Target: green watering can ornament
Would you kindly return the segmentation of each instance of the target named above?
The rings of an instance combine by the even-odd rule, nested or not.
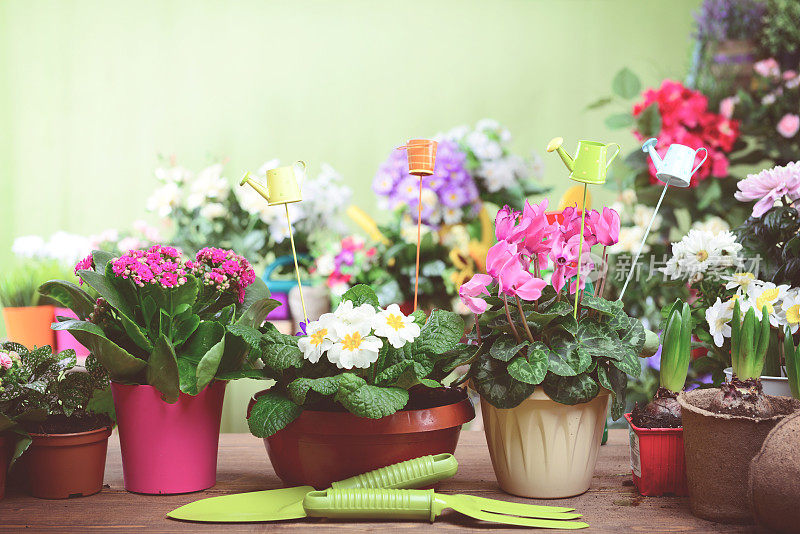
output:
[[[583,197],[581,212],[581,229],[584,229],[585,220],[587,188],[588,184],[603,185],[606,181],[607,170],[620,151],[620,146],[616,143],[605,144],[598,142],[583,140],[579,141],[575,157],[570,156],[562,147],[564,141],[562,137],[556,137],[549,142],[546,148],[547,153],[556,151],[570,172],[570,179],[584,184]],[[577,319],[577,314],[580,291],[580,273],[584,232],[581,230],[578,259],[576,290],[573,316]],[[611,146],[617,148],[609,158],[608,153]]]

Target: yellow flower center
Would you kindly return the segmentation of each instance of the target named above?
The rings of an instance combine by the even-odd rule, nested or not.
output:
[[[779,297],[779,290],[776,288],[772,288],[770,289],[766,289],[756,300],[756,305],[759,311],[766,305],[768,313],[774,313],[774,308],[771,304]]]
[[[404,328],[404,324],[401,316],[394,314],[389,314],[386,319],[386,323],[392,328],[396,331],[398,331]]]
[[[786,316],[787,322],[791,324],[796,324],[800,323],[800,305],[794,305],[787,309]]]
[[[708,252],[704,250],[701,250],[696,254],[697,260],[701,262],[706,260],[709,256]]]
[[[328,330],[323,328],[316,331],[310,337],[310,341],[313,345],[317,346],[321,345],[324,339],[328,332]]]
[[[344,337],[342,344],[344,349],[349,351],[353,351],[359,348],[363,340],[359,332],[354,332],[353,334],[349,334]]]

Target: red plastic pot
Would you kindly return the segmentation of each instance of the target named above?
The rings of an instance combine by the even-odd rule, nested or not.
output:
[[[13,441],[10,437],[0,434],[0,501],[4,498],[5,494],[7,471],[8,471],[12,450]]]
[[[641,428],[633,424],[630,413],[626,413],[625,417],[629,424],[631,466],[634,484],[643,496],[661,496],[667,494],[682,496],[688,495],[683,437],[683,428],[659,428],[653,429]]]
[[[476,412],[463,390],[462,398],[454,403],[427,409],[404,410],[380,419],[362,418],[346,412],[305,411],[287,427],[264,440],[266,450],[277,475],[288,486],[310,485],[320,489],[328,488],[332,482],[420,456],[454,452],[458,441],[461,426],[474,418]],[[250,401],[248,415],[257,397],[267,390],[256,394]]]
[[[22,457],[22,463],[25,471],[30,493],[35,497],[47,499],[64,499],[73,497],[93,495],[101,491],[103,483],[108,438],[111,434],[111,427],[106,427],[86,432],[65,434],[31,434],[32,442]]]

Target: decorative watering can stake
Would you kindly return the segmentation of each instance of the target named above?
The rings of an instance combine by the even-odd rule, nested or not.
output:
[[[280,167],[268,170],[266,174],[267,183],[266,187],[251,178],[248,171],[242,179],[240,185],[248,184],[266,200],[270,206],[284,205],[288,227],[297,281],[305,323],[309,322],[304,301],[298,263],[289,211],[288,204],[302,201],[302,196],[295,172],[295,166],[301,166],[304,174],[307,168],[305,161],[297,161],[294,165]]]
[[[410,139],[405,146],[398,147],[398,150],[407,150],[407,157],[409,173],[419,177],[418,223],[415,278],[414,301],[414,312],[417,308],[421,236],[422,191],[422,177],[432,175],[434,171],[436,154],[438,143],[435,141],[424,139]]]
[[[615,143],[606,144],[583,140],[578,143],[575,158],[573,158],[562,148],[563,138],[557,137],[550,141],[546,149],[547,153],[556,151],[570,172],[570,179],[584,184],[581,211],[581,220],[574,309],[573,315],[577,320],[577,314],[580,291],[580,275],[582,260],[582,249],[584,238],[584,230],[586,207],[587,188],[588,184],[604,184],[606,180],[607,169],[620,151],[620,146]],[[608,158],[608,149],[613,146],[617,148],[612,156]]]
[[[708,153],[706,148],[702,147],[696,150],[682,144],[671,144],[663,161],[656,151],[655,146],[657,142],[657,138],[650,138],[642,144],[642,152],[649,152],[656,169],[656,178],[663,183],[664,187],[652,215],[630,269],[624,285],[617,300],[621,301],[636,268],[637,263],[661,204],[669,186],[685,188],[690,185],[692,176],[706,160]],[[704,152],[703,159],[694,167],[694,162],[700,151]]]

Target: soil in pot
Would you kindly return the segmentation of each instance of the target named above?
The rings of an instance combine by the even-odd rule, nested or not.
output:
[[[457,388],[422,388],[412,388],[409,401],[404,409],[381,419],[357,417],[335,404],[321,404],[306,410],[287,427],[264,440],[266,449],[277,475],[289,486],[310,485],[321,489],[329,486],[331,482],[343,479],[391,464],[425,455],[454,452],[462,425],[474,418],[475,412],[464,390]]]
[[[696,516],[714,521],[729,523],[742,523],[753,522],[749,509],[748,476],[750,462],[760,449],[767,435],[777,423],[787,415],[800,409],[800,401],[791,398],[762,395],[763,400],[754,397],[759,392],[738,386],[743,390],[732,396],[730,389],[707,389],[681,393],[678,398],[681,407],[684,426],[684,443],[691,510]],[[734,413],[720,413],[715,411],[720,409],[741,413],[761,413],[765,416],[738,415]]]
[[[631,414],[631,418],[634,425],[641,428],[682,428],[681,409],[677,399],[677,394],[666,388],[659,387],[653,400],[642,408],[636,403]]]
[[[32,439],[32,443],[21,459],[21,463],[30,493],[36,497],[50,499],[61,499],[96,494],[102,489],[108,438],[111,433],[111,420],[106,414],[90,414],[82,413],[68,418],[63,415],[49,416],[45,421],[25,426]]]
[[[751,461],[749,473],[749,493],[752,514],[756,522],[774,531],[785,533],[796,533],[800,524],[800,464],[800,412],[785,418],[776,425],[765,439],[760,451]]]

